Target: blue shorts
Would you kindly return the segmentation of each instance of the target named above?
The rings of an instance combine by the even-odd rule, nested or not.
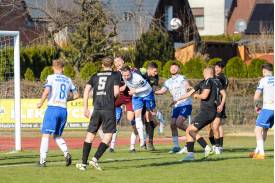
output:
[[[262,109],[260,113],[257,118],[256,122],[256,126],[257,126],[268,129],[268,128],[272,128],[274,123],[274,110]]]
[[[65,108],[53,106],[48,106],[48,108],[46,110],[43,121],[41,132],[43,134],[53,134],[57,136],[61,136],[67,120],[67,109]]]
[[[172,118],[178,118],[179,116],[183,116],[184,118],[188,118],[188,116],[190,116],[192,112],[192,105],[183,105],[185,106],[181,106],[173,108],[172,113]]]
[[[151,110],[155,109],[156,105],[153,90],[148,96],[142,97],[134,97],[132,98],[133,110],[135,111],[143,108],[144,104],[146,108],[146,110]]]
[[[118,124],[120,122],[122,115],[122,108],[120,107],[116,107],[115,110],[116,123]]]

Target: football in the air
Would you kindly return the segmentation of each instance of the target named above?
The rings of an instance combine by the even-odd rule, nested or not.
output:
[[[170,26],[172,30],[176,30],[180,28],[182,25],[182,23],[180,19],[178,18],[172,18],[170,22]]]

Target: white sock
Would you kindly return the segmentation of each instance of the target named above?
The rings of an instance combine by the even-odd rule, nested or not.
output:
[[[102,141],[104,137],[104,135],[103,130],[100,128],[98,131],[99,136],[101,139]]]
[[[259,151],[258,146],[257,146],[254,152],[255,153],[259,153]]]
[[[54,138],[54,139],[56,143],[59,147],[62,152],[64,153],[64,157],[66,157],[68,153],[68,148],[66,144],[66,143],[63,138],[59,137],[58,137]]]
[[[160,123],[159,128],[159,132],[160,134],[164,133],[164,127],[163,123]]]
[[[133,131],[131,134],[130,143],[130,150],[131,150],[135,149],[135,144],[137,136],[136,135]]]
[[[144,145],[144,141],[145,139],[144,138],[143,127],[144,129],[143,124],[143,123],[141,118],[137,118],[135,119],[136,123],[136,126],[140,140],[140,146],[143,146]]]
[[[117,132],[113,133],[111,142],[110,147],[112,149],[116,148],[115,147],[116,140],[117,134]]]
[[[143,131],[144,139],[144,144],[146,144],[147,135],[145,131]]]
[[[46,160],[48,150],[49,138],[47,137],[42,137],[41,141],[40,152],[40,162],[41,164],[45,162]]]
[[[264,155],[264,143],[262,139],[258,140],[257,141],[257,146],[259,153],[259,154]]]
[[[173,136],[172,138],[174,146],[175,147],[179,147],[178,140],[178,136]]]

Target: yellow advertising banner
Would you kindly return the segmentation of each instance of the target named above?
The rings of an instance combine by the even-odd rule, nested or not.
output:
[[[30,124],[31,123],[42,123],[45,111],[47,107],[47,103],[44,103],[43,107],[39,109],[37,107],[37,103],[38,103],[40,99],[21,99],[21,122]],[[78,123],[89,122],[89,119],[84,117],[83,112],[83,102],[82,98],[77,100],[71,101],[67,103],[67,107],[68,115],[67,122],[72,123]],[[14,100],[12,99],[0,99],[0,123],[14,123]],[[90,106],[92,104],[92,100],[90,100],[89,102]]]

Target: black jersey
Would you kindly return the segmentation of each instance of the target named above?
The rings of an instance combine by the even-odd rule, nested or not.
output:
[[[153,77],[154,76],[148,76],[147,71],[146,73],[142,75],[144,79],[148,82],[153,89],[154,91],[158,85],[159,81],[159,76],[157,75]]]
[[[205,89],[209,89],[210,91],[209,95],[206,99],[202,99],[201,102],[201,109],[211,109],[216,110],[217,105],[219,104],[220,100],[219,94],[222,87],[220,81],[213,78],[208,78],[210,79],[204,80],[200,82],[194,87],[195,91],[199,91],[199,93],[203,93],[201,92]]]
[[[221,81],[222,89],[226,90],[228,86],[228,80],[226,76],[222,73],[220,74],[215,76],[216,79],[219,79],[220,83]]]
[[[89,80],[87,84],[91,85],[93,89],[93,105],[95,110],[114,110],[115,106],[114,86],[116,85],[119,86],[120,84],[120,77],[119,73],[111,71],[101,71],[92,76],[90,80]]]

